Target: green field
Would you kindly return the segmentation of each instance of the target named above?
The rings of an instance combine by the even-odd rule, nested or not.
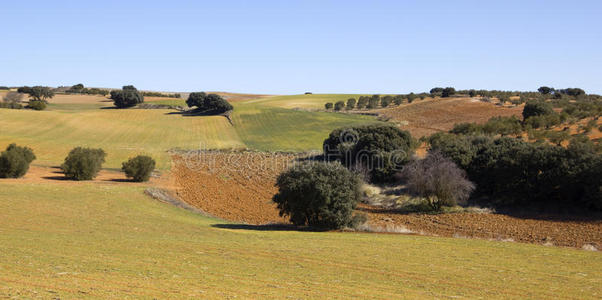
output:
[[[124,298],[286,298],[372,298],[377,299],[410,298],[510,298],[599,299],[602,292],[602,258],[599,253],[534,245],[477,240],[398,235],[324,232],[267,231],[222,228],[226,222],[202,216],[158,202],[143,195],[141,187],[96,183],[72,185],[67,188],[57,184],[21,184],[0,182],[0,295],[21,297],[64,298],[97,297]]]
[[[59,103],[51,103],[47,111],[16,110],[0,109],[0,147],[3,148],[10,143],[14,142],[32,147],[38,158],[34,163],[44,165],[59,165],[70,149],[77,146],[102,147],[108,154],[105,168],[119,168],[124,160],[138,154],[148,154],[158,159],[158,169],[169,169],[170,161],[167,151],[174,148],[184,149],[215,148],[247,148],[272,151],[296,151],[319,150],[323,141],[332,129],[346,125],[375,122],[375,118],[365,116],[289,110],[273,106],[269,103],[241,102],[234,103],[235,109],[232,115],[234,127],[223,116],[182,116],[173,110],[155,109],[150,110],[132,109],[111,109],[111,102],[100,102],[98,97],[80,96],[81,101],[72,103],[59,97]],[[166,101],[184,101],[175,99]]]

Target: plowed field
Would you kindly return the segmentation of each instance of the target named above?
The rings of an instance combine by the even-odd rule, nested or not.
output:
[[[179,197],[186,202],[212,215],[232,221],[253,224],[286,223],[286,219],[279,216],[276,206],[271,202],[272,196],[278,191],[274,185],[278,174],[299,155],[289,154],[274,154],[259,152],[230,152],[208,151],[176,156],[173,172]],[[461,213],[432,215],[426,214],[405,214],[392,212],[381,208],[362,204],[358,209],[368,215],[370,224],[377,227],[401,226],[419,234],[455,237],[469,237],[562,246],[578,247],[589,244],[598,248],[602,247],[602,221],[582,219],[559,219],[552,216],[526,217],[516,217],[502,214],[482,213]]]

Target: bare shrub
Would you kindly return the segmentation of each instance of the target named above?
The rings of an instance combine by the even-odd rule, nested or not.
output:
[[[24,95],[20,93],[16,92],[9,92],[3,97],[3,101],[6,103],[21,103],[24,97]]]
[[[410,192],[417,194],[428,199],[429,203],[433,208],[438,210],[443,206],[453,206],[459,203],[464,203],[469,197],[471,193],[475,188],[475,185],[466,178],[466,174],[463,170],[459,168],[450,160],[438,152],[433,152],[428,154],[426,158],[421,160],[414,160],[405,166],[400,174]]]
[[[590,251],[598,251],[598,250],[594,245],[590,244],[584,244],[582,247],[583,250]]]

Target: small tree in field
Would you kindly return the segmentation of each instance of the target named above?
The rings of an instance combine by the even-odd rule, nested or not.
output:
[[[114,105],[119,108],[123,108],[132,107],[144,102],[144,98],[142,94],[134,87],[130,85],[126,86],[123,86],[122,90],[115,90],[110,92],[111,98],[114,102]]]
[[[198,110],[212,113],[217,114],[224,113],[233,109],[233,106],[220,96],[216,94],[207,94],[203,92],[195,92],[190,94],[186,102],[189,107],[197,107]]]
[[[105,161],[106,153],[101,149],[97,149],[77,147],[71,150],[61,167],[66,177],[76,180],[91,180],[96,177],[101,168],[102,165]]]
[[[0,154],[0,178],[20,178],[26,174],[29,168],[30,163],[36,158],[31,148],[17,146],[16,144],[12,144],[7,147],[7,149]]]
[[[523,109],[522,116],[523,114],[523,119],[526,120],[530,117],[537,116],[541,116],[550,115],[555,113],[553,110],[552,105],[546,102],[542,101],[528,101],[525,105]]]
[[[337,101],[334,105],[334,110],[338,111],[342,110],[345,106],[345,102],[343,101]]]
[[[546,86],[541,86],[543,87],[538,88],[538,92],[545,95],[552,94],[550,93],[554,91],[554,89]]]
[[[47,103],[47,99],[51,99],[55,95],[51,88],[49,87],[38,86],[34,86],[25,91],[29,94],[29,96],[35,101],[42,101],[46,103]]]
[[[137,182],[141,182],[148,181],[153,170],[154,170],[156,163],[151,157],[139,155],[133,158],[131,158],[126,162],[122,162],[122,169],[125,173],[127,177],[132,179]]]
[[[413,193],[417,194],[428,199],[429,203],[433,209],[439,210],[443,206],[452,206],[467,200],[474,189],[475,185],[467,179],[464,171],[456,166],[453,162],[438,152],[433,152],[428,154],[426,158],[421,160],[415,160],[407,164],[403,169],[400,175],[405,181],[409,190]]]
[[[453,87],[447,87],[442,90],[441,97],[444,98],[450,97],[455,94],[456,91],[455,90]]]
[[[347,101],[346,108],[349,110],[354,109],[356,104],[356,100],[353,98],[349,98]]]
[[[308,225],[312,227],[324,229],[335,229],[353,225],[357,219],[353,217],[353,212],[360,199],[360,179],[350,171],[338,163],[309,162],[294,166],[278,176],[276,185],[279,189],[278,193],[272,198],[277,205],[281,216],[289,216],[292,223],[298,226]]]
[[[332,109],[333,107],[333,103],[329,102],[325,104],[325,109],[328,110]]]

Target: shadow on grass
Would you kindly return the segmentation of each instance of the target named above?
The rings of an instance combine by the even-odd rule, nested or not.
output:
[[[312,232],[327,231],[325,230],[317,230],[312,228],[306,227],[300,227],[290,224],[268,224],[260,225],[238,224],[212,224],[211,226],[215,228],[227,229],[240,230],[245,230],[268,231],[314,231]]]
[[[225,116],[225,114],[223,113],[216,113],[215,111],[211,110],[206,110],[192,109],[194,110],[177,111],[164,113],[167,115],[173,115],[192,116]]]

